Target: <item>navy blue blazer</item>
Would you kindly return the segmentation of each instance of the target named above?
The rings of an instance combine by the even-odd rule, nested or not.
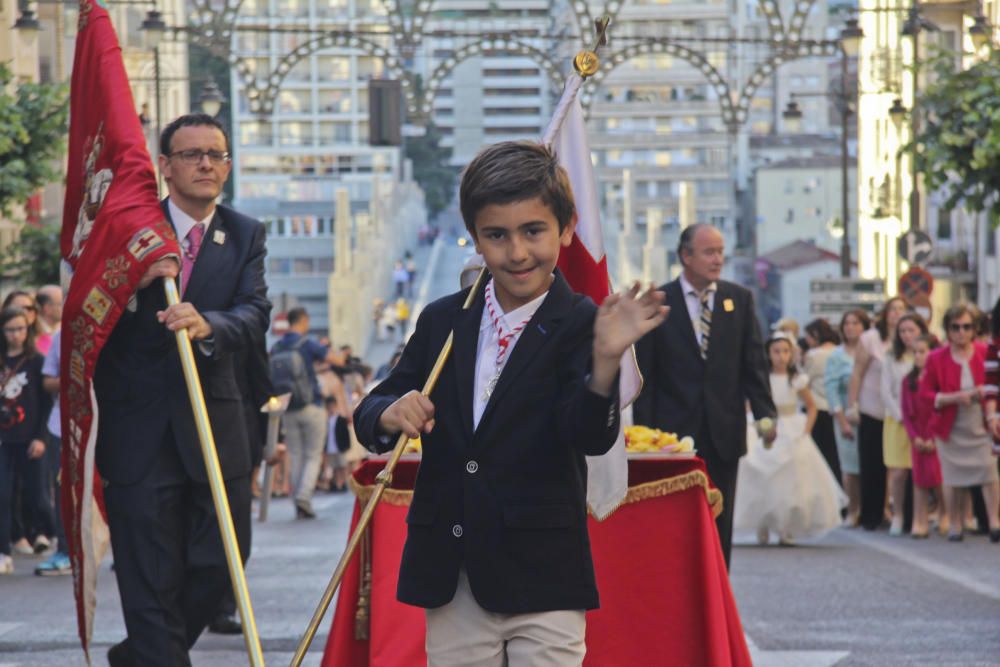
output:
[[[98,360],[94,381],[99,409],[96,460],[101,477],[115,484],[132,484],[144,478],[155,460],[159,447],[170,441],[177,449],[187,474],[196,481],[208,481],[174,334],[156,320],[156,312],[167,306],[162,279],[137,292],[136,311],[125,311],[107,341]],[[227,480],[249,474],[251,461],[245,412],[234,366],[242,362],[253,340],[262,341],[269,321],[270,304],[264,279],[265,230],[261,222],[219,205],[206,233],[183,300],[192,303],[213,328],[212,354],[206,356],[199,345],[193,346],[223,475]],[[169,211],[165,200],[162,206],[169,221]]]
[[[636,345],[636,354],[644,380],[642,392],[633,405],[634,422],[695,438],[695,448],[712,447],[722,460],[734,463],[746,452],[746,434],[745,401],[749,403],[755,418],[774,417],[776,412],[770,392],[768,369],[751,292],[731,282],[717,281],[707,359],[702,358],[680,283],[679,278],[661,287],[671,311],[665,322],[642,338]],[[711,443],[699,442],[703,426],[709,430]]]
[[[408,534],[402,558],[398,589],[399,601],[427,608],[441,607],[454,597],[460,566],[466,569],[475,600],[486,610],[505,614],[596,608],[599,602],[589,545],[586,502],[587,474],[585,455],[602,455],[613,446],[620,426],[617,393],[606,399],[585,386],[591,363],[595,306],[591,300],[573,292],[558,272],[548,295],[522,333],[474,431],[472,410],[477,347],[484,300],[481,290],[470,310],[461,310],[468,290],[440,299],[425,308],[396,368],[357,408],[354,421],[358,439],[370,449],[387,452],[395,443],[396,435],[380,433],[378,422],[382,412],[401,395],[422,387],[449,333],[454,329],[454,349],[431,396],[436,409],[434,430],[423,436],[423,455],[407,520]]]

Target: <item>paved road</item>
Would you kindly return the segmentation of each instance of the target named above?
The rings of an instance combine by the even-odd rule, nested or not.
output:
[[[985,537],[970,537],[962,544],[951,544],[938,537],[921,541],[839,529],[817,544],[792,547],[735,547],[731,580],[757,667],[886,666],[928,665],[933,667],[1000,665],[1000,545],[990,545]],[[254,550],[247,573],[267,664],[286,665],[345,544],[353,499],[345,495],[319,495],[314,502],[320,517],[314,521],[295,521],[289,500],[275,500],[267,524],[254,524]],[[32,577],[33,558],[17,558],[15,576],[0,578],[0,667],[72,667],[85,665],[77,643],[70,579]],[[114,576],[106,562],[100,572],[93,664],[103,665],[106,648],[124,636]],[[456,289],[458,269],[469,252],[446,239],[424,275],[428,300]],[[247,664],[241,638],[204,635],[193,654],[195,666],[218,667]],[[326,638],[327,618],[306,665],[317,665]]]

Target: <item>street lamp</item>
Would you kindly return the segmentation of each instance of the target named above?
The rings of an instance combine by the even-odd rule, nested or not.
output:
[[[796,133],[800,131],[803,114],[799,105],[793,98],[787,104],[786,108],[781,115],[785,121],[786,127],[790,132]]]
[[[917,103],[919,87],[919,71],[920,67],[919,44],[919,36],[922,31],[934,32],[940,30],[936,24],[921,16],[919,3],[915,1],[909,9],[901,31],[901,35],[912,40],[913,65],[912,74],[912,112],[910,116],[910,130],[911,138],[915,140],[919,132],[919,115],[917,111]],[[920,229],[920,204],[919,175],[915,166],[915,161],[911,160],[912,180],[910,198],[910,229]],[[898,129],[905,113],[901,101],[897,99],[889,111]]]
[[[204,86],[199,96],[198,100],[202,111],[209,116],[215,117],[220,111],[222,106],[226,101],[225,97],[214,80],[209,80]]]
[[[156,152],[156,162],[158,162],[159,152],[159,138],[161,131],[162,110],[161,105],[161,73],[159,51],[159,45],[166,33],[168,28],[159,11],[154,8],[149,10],[140,27],[147,46],[152,49],[154,58],[154,89],[156,122],[155,127],[155,137],[152,143]],[[157,179],[158,190],[160,187],[160,179]]]
[[[841,72],[840,89],[817,93],[792,93],[782,116],[788,130],[792,132],[799,132],[804,114],[796,98],[819,96],[832,99],[840,116],[841,122],[841,215],[843,232],[841,236],[841,274],[845,279],[851,274],[849,191],[849,158],[848,139],[849,119],[854,113],[848,85],[848,58],[857,53],[863,33],[856,20],[850,19],[841,32],[840,48]]]
[[[26,4],[21,7],[21,12],[13,27],[26,36],[36,35],[41,29],[40,24],[33,11],[27,7]]]
[[[857,18],[849,18],[840,33],[840,38],[841,48],[848,57],[856,57],[860,49],[860,45],[864,35],[863,31],[860,27]]]
[[[991,41],[991,27],[981,13],[974,17],[974,22],[969,31],[970,37],[976,50],[978,50],[987,43]]]
[[[154,8],[148,11],[145,18],[139,28],[143,33],[145,42],[148,47],[154,50],[157,48],[168,30],[167,24],[163,21],[161,12]]]
[[[897,129],[901,127],[903,121],[907,113],[907,109],[903,104],[901,98],[895,98],[888,112],[891,119],[894,125]]]

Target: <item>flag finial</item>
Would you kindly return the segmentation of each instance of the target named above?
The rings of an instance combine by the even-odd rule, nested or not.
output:
[[[606,16],[594,21],[595,25],[596,37],[593,47],[589,50],[580,51],[575,57],[573,63],[576,70],[583,79],[593,75],[598,71],[600,63],[597,53],[598,49],[608,43],[607,32],[610,22],[610,17]]]

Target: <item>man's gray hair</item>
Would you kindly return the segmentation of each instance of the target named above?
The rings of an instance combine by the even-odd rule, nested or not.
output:
[[[689,253],[693,252],[693,239],[699,230],[703,228],[713,227],[713,225],[706,223],[694,223],[684,228],[679,237],[677,252],[678,261],[683,265],[684,263],[682,258],[685,251]]]

